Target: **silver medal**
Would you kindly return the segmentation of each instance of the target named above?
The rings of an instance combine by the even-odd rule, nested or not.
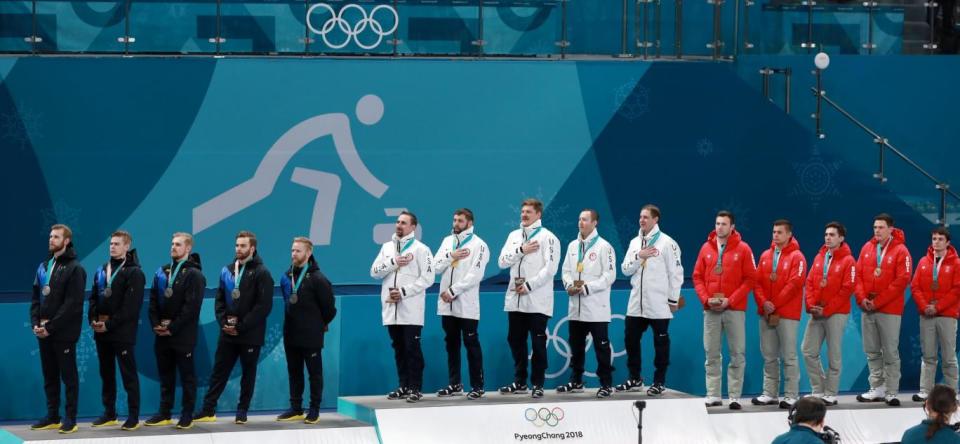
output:
[[[112,294],[112,288],[108,287],[103,290],[103,294],[105,298],[109,298]]]
[[[167,298],[171,298],[173,295],[173,289],[169,287],[164,290],[164,296]]]
[[[231,294],[233,299],[236,300],[240,299],[240,290],[238,289],[233,289],[232,293]]]
[[[43,287],[41,291],[44,296],[48,296],[51,292],[51,287],[48,285],[47,285]]]
[[[298,301],[298,294],[294,292],[295,293],[292,293],[289,299],[291,305],[292,304],[296,304]]]

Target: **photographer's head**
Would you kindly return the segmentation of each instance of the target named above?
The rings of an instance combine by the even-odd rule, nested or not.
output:
[[[932,438],[935,433],[940,429],[949,425],[949,421],[951,417],[958,409],[956,397],[956,392],[948,386],[944,385],[936,385],[929,394],[924,406],[925,411],[931,421],[927,429],[926,435],[928,439]]]
[[[791,423],[793,425],[801,425],[806,426],[818,432],[822,432],[826,413],[826,406],[822,399],[814,397],[804,397],[795,403]]]

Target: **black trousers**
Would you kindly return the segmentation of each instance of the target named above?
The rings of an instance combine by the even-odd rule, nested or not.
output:
[[[46,339],[38,340],[47,406],[47,416],[52,419],[60,419],[59,411],[61,395],[61,380],[66,390],[65,416],[71,420],[76,420],[78,403],[79,380],[76,359],[76,342],[56,342]]]
[[[195,364],[192,350],[182,350],[166,345],[155,344],[154,349],[157,363],[161,389],[159,414],[170,416],[175,397],[176,383],[176,376],[179,371],[182,388],[182,414],[193,414],[196,396],[196,387]]]
[[[545,378],[545,373],[547,366],[546,341],[547,337],[546,330],[549,317],[540,313],[508,312],[508,341],[514,362],[515,376],[514,381],[520,384],[526,384],[527,378],[527,365],[528,357],[527,336],[530,335],[532,346],[532,365],[530,379],[533,386],[543,386]]]
[[[304,385],[305,385],[303,369],[305,365],[309,377],[310,389],[309,406],[310,410],[319,409],[322,397],[323,383],[321,349],[307,348],[290,345],[285,345],[285,349],[290,391],[290,406],[293,411],[302,411]]]
[[[394,350],[400,388],[404,387],[414,391],[422,391],[424,360],[420,344],[422,325],[388,325],[387,328],[392,342],[392,346]]]
[[[630,379],[640,380],[641,376],[641,339],[648,326],[652,328],[655,354],[654,363],[655,368],[654,377],[654,383],[665,384],[665,376],[670,360],[670,341],[668,329],[670,319],[651,319],[640,317],[627,316],[625,322],[625,344],[628,359],[627,363]]]
[[[596,322],[570,321],[568,325],[569,331],[569,342],[571,350],[571,382],[582,383],[582,378],[584,371],[586,340],[588,334],[592,336],[594,349],[598,365],[597,375],[603,387],[612,387],[612,374],[614,369],[611,363],[611,347],[608,335],[609,322]]]
[[[237,361],[240,360],[242,372],[240,384],[240,394],[237,406],[237,411],[244,411],[249,410],[250,403],[254,392],[257,368],[261,347],[257,345],[247,345],[228,342],[221,339],[218,344],[215,355],[215,359],[207,391],[203,400],[202,413],[208,413],[215,412],[218,401],[227,384],[231,373]]]
[[[470,375],[470,388],[484,389],[482,355],[478,332],[478,320],[461,318],[453,316],[441,316],[442,326],[445,333],[445,341],[448,360],[448,368],[449,384],[454,385],[461,383],[461,339],[466,350]]]
[[[116,382],[116,367],[119,366],[123,386],[127,394],[128,402],[128,416],[134,418],[138,418],[140,409],[140,395],[139,380],[133,344],[126,344],[102,341],[96,341],[96,346],[99,363],[99,370],[102,383],[102,402],[106,416],[116,416],[116,397],[117,393]]]

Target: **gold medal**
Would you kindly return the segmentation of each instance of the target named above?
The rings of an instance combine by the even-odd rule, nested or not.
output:
[[[647,266],[647,260],[645,259],[644,258],[641,262],[641,267],[644,268]]]
[[[578,262],[576,268],[576,269],[578,273],[582,273],[584,270],[584,266],[582,262]]]
[[[874,270],[874,274],[876,277],[880,277],[882,272],[880,267],[878,267]]]
[[[452,269],[453,268],[456,268],[458,265],[460,260],[454,259],[451,264]]]

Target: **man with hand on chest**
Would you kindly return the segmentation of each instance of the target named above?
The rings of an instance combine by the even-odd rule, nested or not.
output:
[[[387,395],[390,400],[406,399],[407,402],[414,403],[422,399],[422,387],[424,360],[420,343],[425,311],[425,292],[434,282],[433,259],[430,249],[416,238],[417,217],[412,212],[404,211],[396,219],[395,232],[391,241],[384,243],[371,267],[371,277],[382,280],[381,297],[381,312],[382,322],[387,328],[394,351],[399,383],[398,388]]]
[[[214,422],[217,403],[238,360],[242,367],[241,387],[235,420],[235,424],[246,424],[247,414],[254,391],[258,361],[266,330],[266,320],[272,308],[274,280],[257,253],[257,240],[254,232],[242,231],[237,234],[235,242],[235,259],[221,270],[220,282],[215,299],[215,314],[221,331],[209,384],[197,422]]]
[[[462,207],[454,212],[452,233],[444,238],[435,256],[435,273],[441,275],[440,292],[438,303],[438,311],[445,334],[445,339],[448,362],[449,385],[437,392],[439,397],[459,395],[464,391],[461,379],[461,339],[466,350],[470,374],[471,389],[467,395],[467,399],[474,400],[481,398],[485,393],[484,387],[482,351],[477,330],[480,312],[479,285],[483,277],[489,257],[488,245],[474,232],[474,216],[472,211]]]
[[[525,199],[521,205],[521,227],[511,232],[501,251],[498,261],[500,269],[510,269],[510,281],[506,290],[504,309],[508,314],[508,342],[514,362],[514,382],[499,389],[501,394],[522,394],[527,392],[527,372],[528,360],[532,361],[530,379],[533,386],[531,393],[532,398],[542,398],[546,369],[548,365],[546,351],[546,326],[553,313],[554,280],[559,264],[560,246],[557,237],[542,225],[543,203],[536,199]],[[528,358],[527,338],[529,334],[532,345],[532,359]]]
[[[103,415],[92,423],[93,428],[118,424],[116,406],[116,369],[119,365],[123,386],[127,394],[128,417],[122,426],[122,430],[136,430],[139,426],[139,410],[140,402],[139,379],[135,357],[135,345],[145,286],[145,278],[140,266],[135,249],[131,249],[132,237],[128,232],[121,230],[111,234],[109,247],[110,259],[95,272],[88,313],[88,320],[94,332],[102,386]]]

